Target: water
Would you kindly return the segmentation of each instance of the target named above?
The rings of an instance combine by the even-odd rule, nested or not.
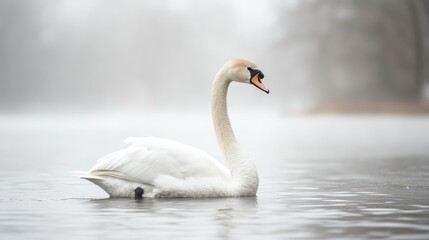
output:
[[[166,115],[149,118],[135,117],[114,118],[103,116],[84,117],[70,116],[1,116],[0,121],[0,239],[165,239],[169,238],[180,239],[360,239],[429,239],[429,152],[429,117],[304,117],[286,118],[261,116],[256,122],[265,124],[264,128],[257,128],[254,123],[245,120],[254,118],[232,116],[238,137],[254,159],[259,169],[261,183],[258,197],[202,199],[109,199],[105,193],[93,184],[71,176],[70,171],[88,169],[98,157],[124,146],[120,141],[129,135],[143,136],[152,135],[171,138],[205,149],[217,157],[221,157],[211,133],[210,118],[193,115],[182,118]]]

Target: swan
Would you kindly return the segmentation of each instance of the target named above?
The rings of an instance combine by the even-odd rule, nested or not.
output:
[[[259,181],[257,170],[253,162],[247,158],[236,139],[232,129],[227,110],[227,91],[231,82],[235,82],[251,84],[269,94],[268,88],[260,81],[265,77],[255,64],[247,60],[241,59],[235,59],[224,64],[216,74],[212,89],[211,107],[213,124],[217,140],[225,159],[226,165],[222,164],[204,151],[175,141],[153,137],[141,138],[129,137],[124,142],[130,145],[125,149],[114,152],[103,157],[87,172],[80,173],[80,177],[88,180],[102,188],[111,197],[133,197],[137,199],[145,197],[149,198],[162,197],[228,197],[255,196],[258,189]]]

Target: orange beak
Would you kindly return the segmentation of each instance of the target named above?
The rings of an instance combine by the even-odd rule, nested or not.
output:
[[[261,81],[259,77],[259,73],[258,73],[249,81],[258,88],[267,93],[267,95],[270,91]]]

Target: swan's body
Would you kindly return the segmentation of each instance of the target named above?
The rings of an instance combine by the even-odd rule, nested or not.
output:
[[[82,177],[98,185],[112,197],[135,197],[135,189],[140,188],[144,190],[143,197],[219,197],[242,196],[256,196],[259,181],[256,168],[252,161],[247,159],[236,140],[228,117],[226,96],[228,87],[231,81],[251,83],[268,93],[268,89],[259,81],[263,76],[262,72],[256,69],[256,65],[246,60],[234,60],[227,63],[221,68],[216,76],[213,86],[212,99],[212,112],[214,127],[218,141],[227,163],[225,166],[203,151],[174,141],[151,137],[147,138],[128,138],[126,141],[130,146],[101,158],[87,173],[82,174]]]

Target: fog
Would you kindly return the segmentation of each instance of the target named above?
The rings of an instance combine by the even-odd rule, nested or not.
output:
[[[206,111],[209,107],[211,83],[216,72],[225,61],[234,58],[246,58],[256,62],[266,75],[265,83],[272,90],[268,98],[250,86],[233,86],[230,97],[241,110],[262,108],[284,113],[291,110],[306,111],[320,103],[331,102],[423,101],[428,98],[429,52],[428,1],[351,1],[274,1],[218,1],[214,2],[182,1],[152,1],[50,0],[30,1],[0,0],[0,111],[5,112],[136,112],[172,110],[187,111]]]

